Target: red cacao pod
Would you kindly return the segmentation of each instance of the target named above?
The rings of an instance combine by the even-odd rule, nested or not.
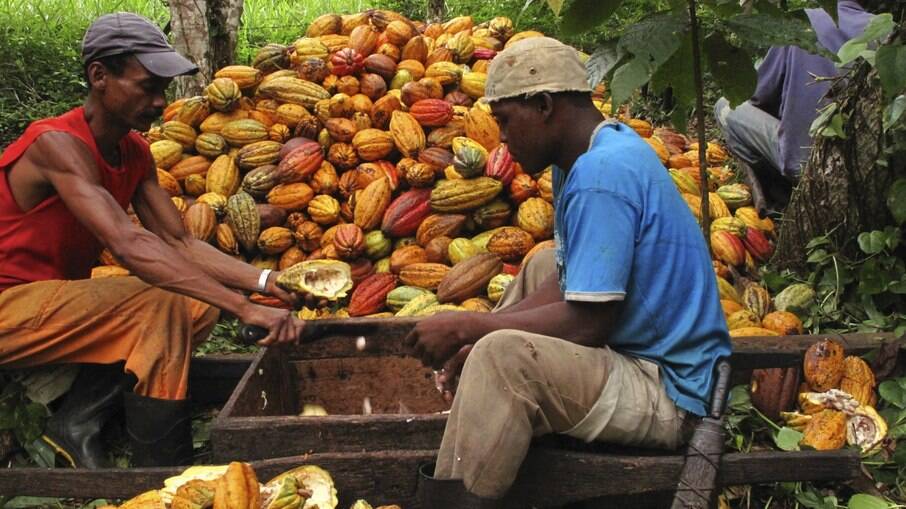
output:
[[[397,279],[395,275],[390,273],[374,273],[366,278],[358,284],[351,296],[348,311],[350,316],[354,317],[367,315],[379,312],[384,308],[387,294],[397,286]]]

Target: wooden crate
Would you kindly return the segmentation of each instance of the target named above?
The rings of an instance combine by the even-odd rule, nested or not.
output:
[[[356,350],[356,336],[336,335],[306,344],[265,349],[255,358],[231,397],[211,426],[211,437],[215,461],[256,460],[320,452],[351,452],[389,450],[431,450],[439,447],[446,419],[445,412],[449,407],[436,388],[432,371],[423,367],[415,358],[407,357],[402,341],[415,320],[386,320],[368,337],[365,351]],[[319,404],[327,410],[328,416],[299,416],[306,403]],[[364,416],[363,407],[367,397],[373,414]]]
[[[314,342],[292,347],[267,348],[258,354],[227,403],[212,425],[211,437],[214,461],[244,460],[248,461],[315,453],[408,450],[433,450],[439,447],[447,415],[438,412],[447,408],[434,386],[432,373],[407,355],[402,341],[417,319],[384,319],[368,337],[366,350],[361,352],[355,348],[356,337],[344,334],[333,335]],[[735,383],[747,383],[751,369],[795,365],[801,362],[804,351],[815,342],[828,336],[841,342],[849,354],[862,354],[893,338],[890,334],[837,335],[735,338],[732,361]],[[317,417],[298,416],[305,402],[324,405],[330,415]],[[369,397],[374,414],[362,416],[362,400]]]

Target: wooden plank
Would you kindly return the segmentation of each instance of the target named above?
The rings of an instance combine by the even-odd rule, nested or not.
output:
[[[255,357],[255,354],[213,354],[200,357],[195,357],[191,360],[189,386],[189,391],[192,401],[197,404],[223,404],[228,400]]]
[[[242,377],[232,395],[216,419],[214,423],[226,416],[275,416],[295,414],[298,405],[295,400],[296,390],[296,378],[289,365],[286,356],[278,348],[272,349],[266,348],[259,352]]]
[[[434,449],[439,448],[447,418],[445,414],[413,415],[406,416],[398,415],[292,417],[257,417],[218,419],[212,424],[212,445],[214,461],[243,460],[247,461],[312,453],[394,450],[409,449]]]
[[[619,497],[613,500],[645,500],[644,496],[668,493],[674,488],[683,460],[683,456],[620,456],[584,453],[537,447],[531,450],[508,499],[511,507],[525,507],[527,503],[543,507],[602,497]],[[418,466],[434,459],[436,450],[413,450],[314,454],[252,462],[261,481],[265,481],[279,473],[303,464],[316,464],[328,470],[334,479],[339,493],[341,507],[347,507],[358,498],[368,499],[373,505],[398,504],[411,509],[418,509],[416,495]],[[21,495],[90,498],[128,498],[146,490],[162,487],[165,478],[180,473],[183,467],[146,469],[71,470],[65,469],[0,469],[0,494]],[[719,477],[721,485],[755,484],[784,481],[811,480],[844,481],[859,476],[859,456],[855,450],[826,451],[734,453],[723,456]]]
[[[833,334],[755,337],[732,338],[733,354],[730,360],[734,370],[793,366],[801,363],[803,355],[809,346],[826,338],[833,339],[843,344],[847,354],[860,355],[879,347],[884,341],[893,341],[897,339],[893,333],[878,333],[866,334]],[[901,342],[900,349],[904,348],[905,344]]]

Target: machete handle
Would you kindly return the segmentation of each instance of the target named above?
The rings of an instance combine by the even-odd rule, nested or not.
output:
[[[267,336],[268,330],[262,327],[253,325],[241,324],[239,331],[239,339],[245,344],[253,344]]]

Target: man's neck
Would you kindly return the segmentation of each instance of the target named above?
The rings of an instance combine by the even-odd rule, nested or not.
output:
[[[84,105],[85,118],[94,139],[98,147],[105,159],[109,163],[117,163],[119,158],[118,150],[119,144],[123,137],[129,133],[130,129],[121,125],[107,115],[102,107],[98,104],[94,98],[89,96]]]
[[[570,121],[571,127],[564,137],[561,146],[560,155],[555,164],[561,169],[567,172],[571,169],[577,159],[583,154],[588,151],[590,139],[595,129],[604,119],[602,115],[595,108],[591,107],[577,110],[574,115],[574,119]]]

